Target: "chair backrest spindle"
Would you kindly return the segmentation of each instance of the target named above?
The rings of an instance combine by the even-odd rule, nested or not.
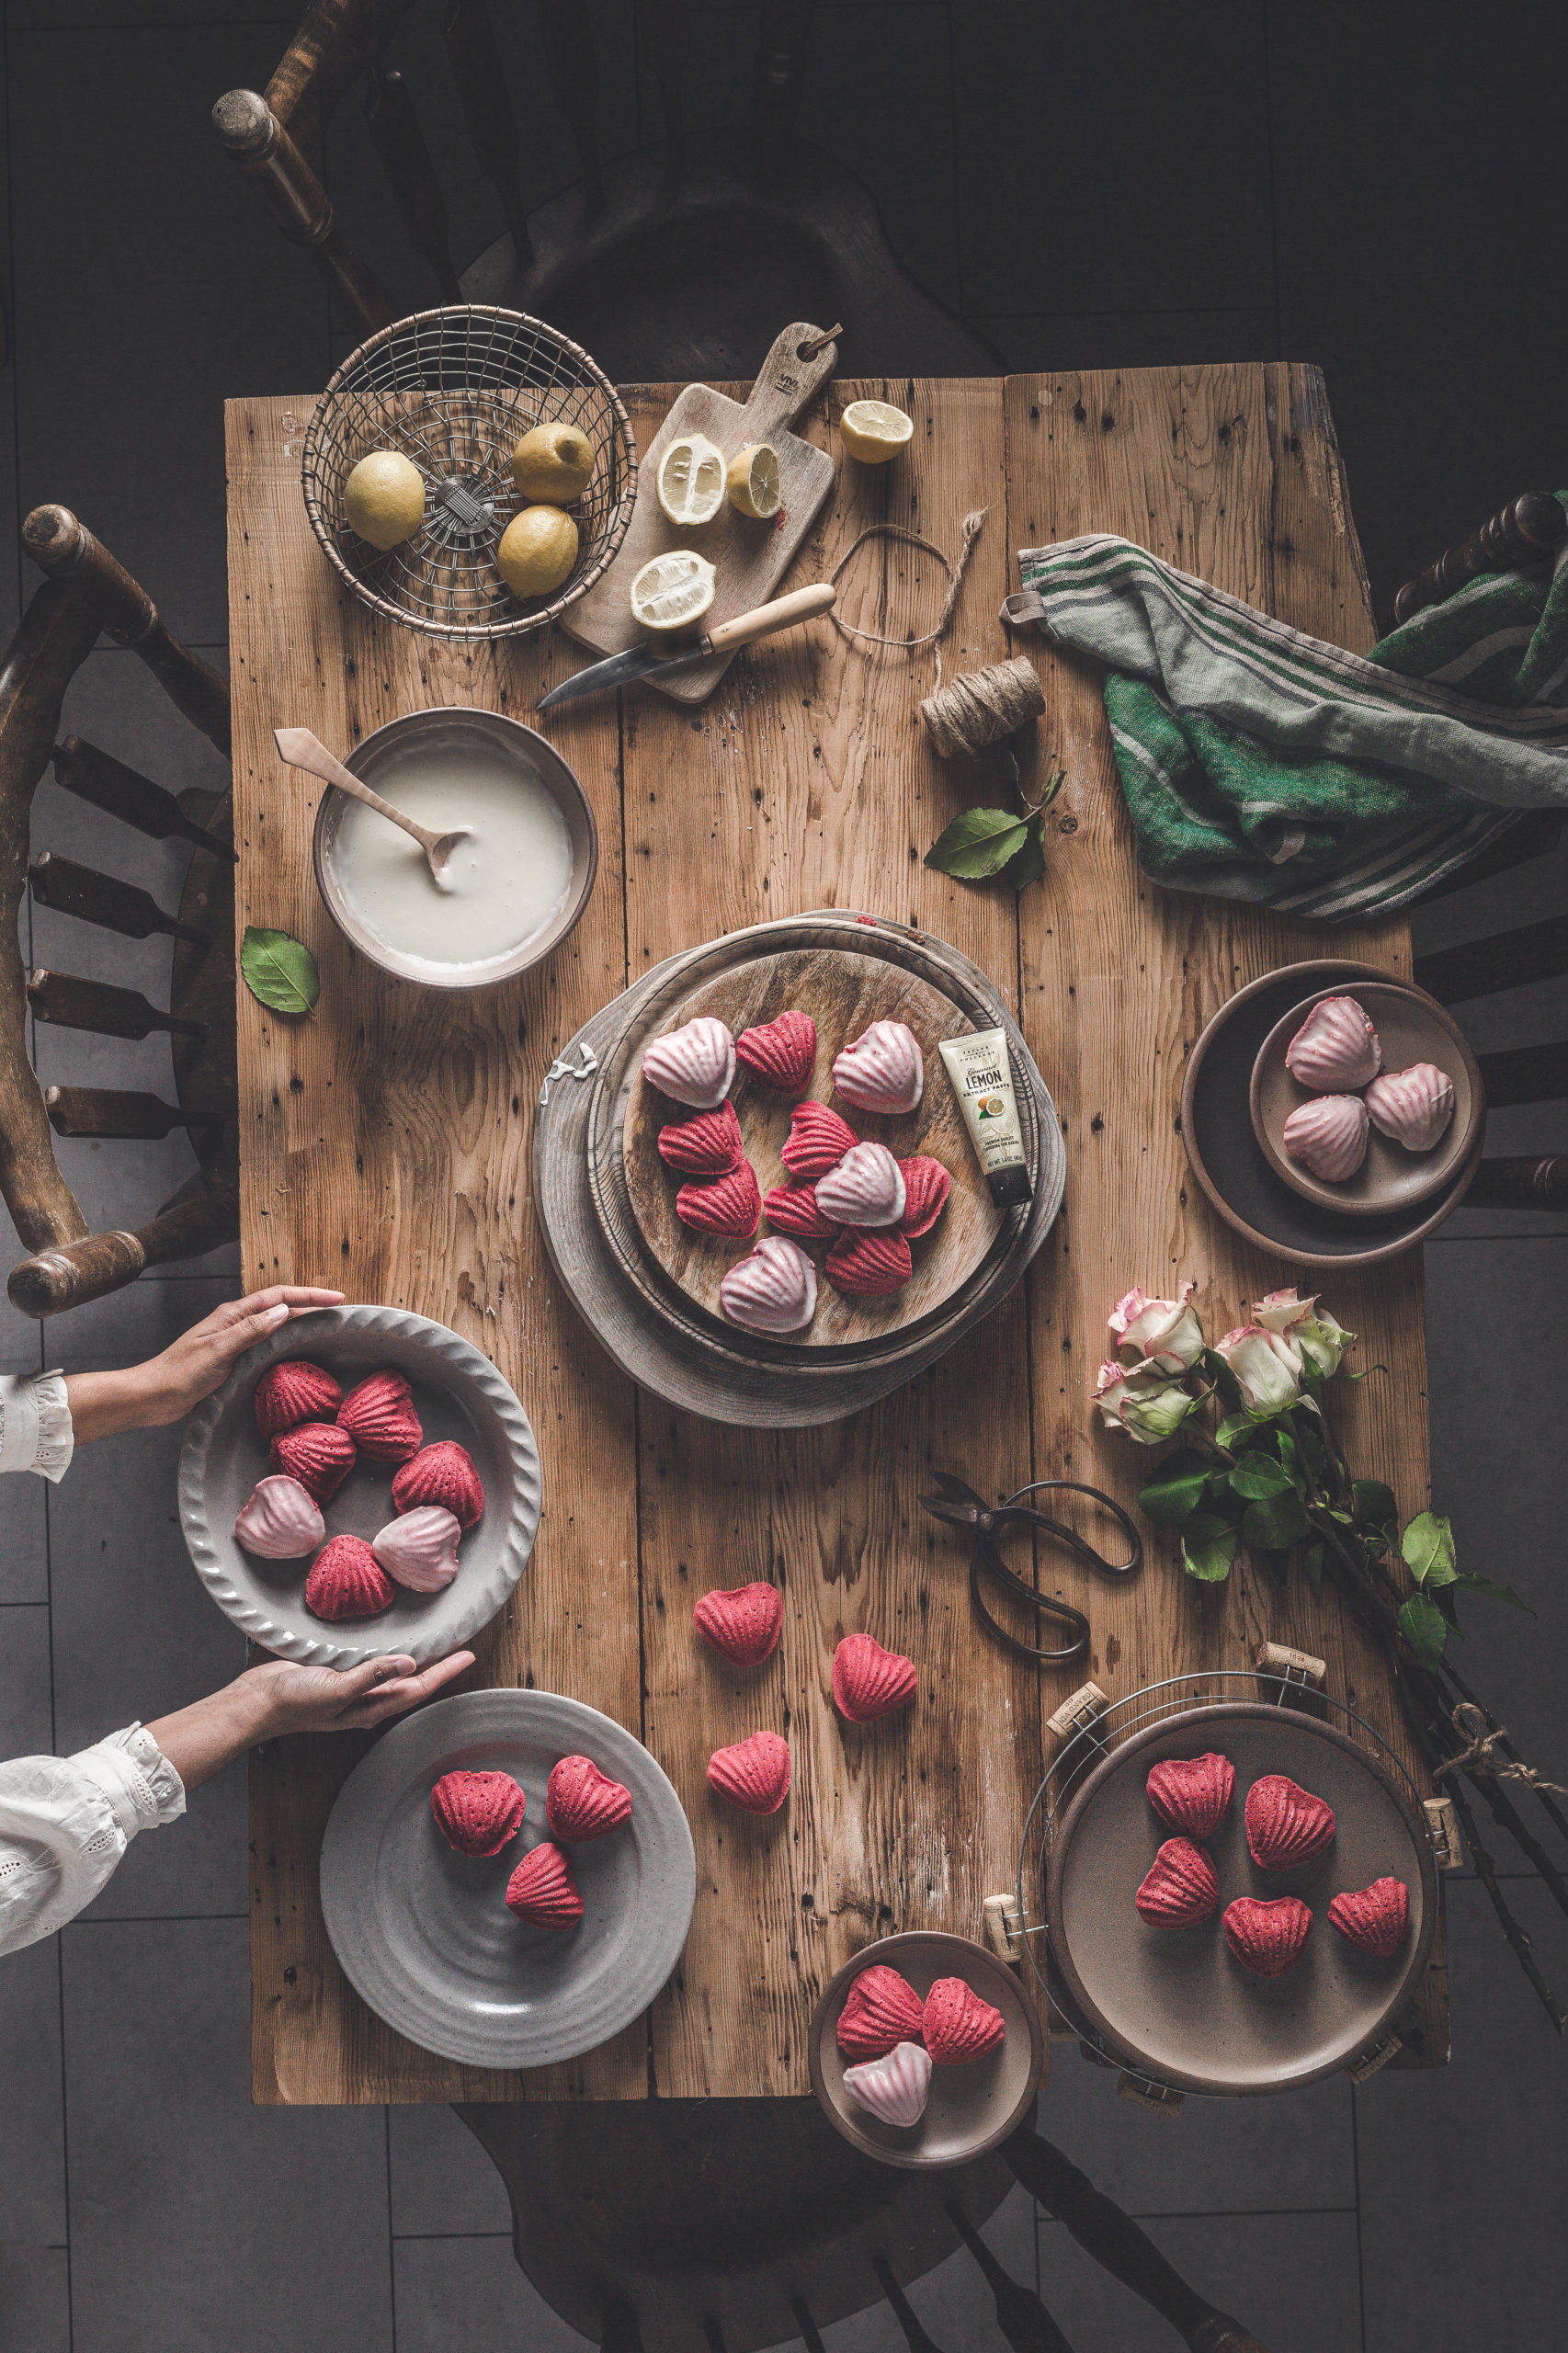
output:
[[[450,248],[449,210],[413,102],[402,74],[372,66],[365,100],[365,119],[411,243],[424,256],[437,278],[443,302],[459,303],[461,292]]]
[[[519,136],[495,38],[483,0],[446,0],[440,21],[443,40],[482,169],[496,189],[519,267],[532,260],[533,250],[517,176]]]

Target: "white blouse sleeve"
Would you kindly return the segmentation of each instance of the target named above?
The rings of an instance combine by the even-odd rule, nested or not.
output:
[[[0,1375],[0,1472],[32,1472],[56,1483],[64,1474],[74,1453],[74,1432],[64,1378],[59,1370],[33,1375]]]
[[[16,1950],[54,1933],[93,1900],[112,1875],[132,1837],[142,1829],[173,1821],[185,1812],[185,1790],[179,1775],[145,1728],[137,1722],[68,1758],[39,1755],[0,1763],[0,1954]]]

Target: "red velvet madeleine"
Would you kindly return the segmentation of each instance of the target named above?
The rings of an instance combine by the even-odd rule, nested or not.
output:
[[[484,1510],[484,1492],[477,1469],[466,1449],[453,1441],[441,1440],[424,1448],[400,1467],[392,1480],[392,1502],[400,1515],[432,1504],[450,1511],[465,1531],[477,1525]]]

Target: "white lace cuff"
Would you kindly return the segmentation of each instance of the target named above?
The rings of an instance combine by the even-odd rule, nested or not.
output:
[[[0,1375],[0,1472],[32,1472],[57,1483],[70,1464],[74,1450],[74,1432],[64,1377],[58,1370],[33,1375]]]
[[[186,1794],[181,1778],[144,1726],[138,1722],[112,1734],[69,1759],[100,1789],[114,1813],[119,1827],[128,1842],[145,1827],[160,1825],[178,1818],[186,1810]]]

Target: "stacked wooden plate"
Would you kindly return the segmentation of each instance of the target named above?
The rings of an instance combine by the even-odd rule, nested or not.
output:
[[[912,1378],[1003,1300],[1042,1243],[1061,1206],[1065,1157],[1056,1111],[1020,1036],[986,975],[947,944],[902,926],[829,910],[744,930],[669,960],[596,1017],[562,1053],[560,1064],[592,1073],[552,1080],[536,1122],[535,1188],[551,1257],[571,1298],[609,1353],[639,1381],[677,1404],[717,1419],[764,1425],[801,1425],[841,1418]],[[653,1039],[702,1013],[717,1016],[737,1033],[793,1006],[816,1020],[820,1050],[809,1094],[829,1100],[834,1054],[876,1019],[901,1019],[915,1031],[926,1063],[923,1103],[904,1117],[874,1117],[840,1105],[858,1136],[884,1142],[901,1158],[926,1153],[949,1169],[953,1192],[934,1233],[914,1243],[915,1276],[903,1290],[884,1299],[846,1300],[823,1283],[812,1325],[785,1339],[750,1334],[722,1319],[718,1287],[725,1269],[754,1245],[692,1234],[675,1216],[676,1181],[656,1153],[658,1127],[678,1114],[642,1083],[642,1052]],[[1006,1030],[1033,1194],[1027,1205],[1001,1211],[990,1201],[936,1050],[940,1040],[997,1026]],[[789,1179],[778,1156],[790,1127],[790,1103],[741,1072],[732,1093],[745,1148],[764,1191]]]

